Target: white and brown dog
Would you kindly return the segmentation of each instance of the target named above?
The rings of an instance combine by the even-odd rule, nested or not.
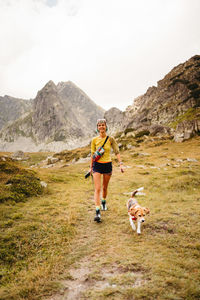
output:
[[[145,220],[145,215],[150,213],[150,211],[148,208],[142,207],[140,206],[134,197],[136,194],[142,190],[143,190],[143,186],[142,188],[139,188],[133,192],[130,199],[128,200],[127,205],[128,212],[130,224],[133,230],[135,231],[136,229],[136,227],[133,221],[136,221],[137,223],[137,234],[141,234],[141,222],[142,224]]]

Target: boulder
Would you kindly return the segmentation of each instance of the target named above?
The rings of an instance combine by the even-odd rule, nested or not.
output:
[[[47,165],[55,164],[55,163],[59,161],[59,158],[53,157],[47,157],[46,162],[47,160]]]
[[[15,152],[14,152],[12,156],[10,157],[14,160],[28,160],[29,158],[30,157],[26,156],[24,152],[20,150]]]
[[[152,124],[149,128],[150,133],[152,136],[163,135],[170,135],[172,133],[172,129],[166,126],[155,124],[153,126]]]
[[[133,132],[128,132],[126,135],[127,139],[129,137],[133,137],[134,138],[135,137],[135,133]]]
[[[175,129],[174,140],[176,142],[182,142],[188,139],[189,139],[200,132],[200,120],[193,120],[189,121],[184,121],[178,124],[176,130]]]

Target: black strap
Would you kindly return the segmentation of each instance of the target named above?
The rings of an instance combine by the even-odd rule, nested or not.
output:
[[[106,143],[109,137],[110,136],[107,136],[102,146],[103,148]]]

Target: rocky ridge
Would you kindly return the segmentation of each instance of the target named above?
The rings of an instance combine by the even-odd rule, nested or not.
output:
[[[47,151],[60,151],[67,148],[69,149],[86,144],[94,133],[96,125],[96,119],[103,117],[104,110],[96,105],[84,92],[71,82],[62,82],[55,85],[53,81],[49,81],[37,94],[36,98],[32,102],[32,104],[26,114],[22,114],[20,118],[4,127],[0,133],[1,145],[0,150],[5,151],[14,151],[23,149],[23,151],[38,151],[42,150]]]
[[[158,81],[157,86],[150,87],[145,94],[136,98],[130,106],[123,112],[116,108],[112,108],[104,114],[104,110],[98,106],[80,89],[70,81],[66,82],[61,82],[56,85],[51,80],[39,91],[35,99],[28,101],[20,99],[16,99],[8,96],[0,97],[0,128],[4,125],[0,132],[0,151],[14,151],[18,150],[29,151],[61,151],[65,149],[70,149],[83,146],[90,141],[96,126],[96,119],[103,117],[107,118],[109,129],[109,134],[127,135],[133,137],[141,133],[148,135],[168,135],[173,136],[176,142],[181,142],[195,135],[200,134],[200,55],[195,55],[184,63],[182,63],[172,69],[162,80]]]
[[[145,94],[136,98],[132,105],[128,106],[124,113],[114,107],[105,113],[105,117],[110,125],[110,129],[112,133],[128,131],[132,131],[136,133],[142,130],[148,130],[150,134],[170,134],[174,136],[175,141],[180,142],[193,136],[200,133],[200,55],[195,55],[184,63],[180,64],[171,70],[162,80],[158,81],[157,87],[154,86],[149,88]]]
[[[11,97],[7,95],[3,96],[5,97],[0,97],[0,129],[7,124],[9,123],[7,122],[12,122],[16,120],[21,116],[26,113],[30,111],[32,104],[32,100],[27,100]]]

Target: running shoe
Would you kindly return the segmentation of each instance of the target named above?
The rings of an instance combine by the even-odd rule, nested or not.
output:
[[[98,210],[100,209],[96,210],[96,214],[94,218],[94,221],[98,222],[97,223],[101,222],[101,219],[100,210]]]
[[[106,201],[107,200],[102,200],[101,203],[101,208],[104,212],[105,211],[107,210]]]

